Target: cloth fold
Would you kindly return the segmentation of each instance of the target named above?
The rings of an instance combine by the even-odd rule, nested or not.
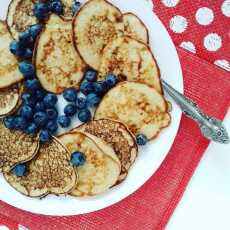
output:
[[[159,230],[164,229],[177,204],[182,196],[191,177],[209,143],[201,134],[198,126],[188,118],[183,116],[177,136],[173,145],[169,153],[161,166],[153,176],[136,192],[120,202],[108,208],[92,213],[70,217],[54,217],[32,214],[15,208],[0,201],[0,224],[1,222],[1,213],[13,221],[21,224],[32,230],[73,230],[109,230],[113,229],[126,230],[134,230],[138,229],[147,230]],[[183,71],[185,90],[185,94],[194,100],[207,113],[220,119],[223,119],[230,104],[230,78],[229,73],[190,53],[178,47],[178,53],[180,58]]]

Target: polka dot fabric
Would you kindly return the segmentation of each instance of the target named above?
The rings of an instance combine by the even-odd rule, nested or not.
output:
[[[199,57],[228,71],[230,71],[230,0],[201,0],[197,1],[183,0],[154,0],[154,11],[165,25],[169,32],[175,44],[191,52]]]

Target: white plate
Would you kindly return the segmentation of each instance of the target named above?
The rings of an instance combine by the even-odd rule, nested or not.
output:
[[[0,199],[9,204],[15,207],[35,213],[50,215],[57,215],[61,216],[68,215],[74,215],[92,212],[109,206],[118,202],[134,192],[144,184],[154,173],[158,168],[166,156],[174,140],[179,127],[181,117],[181,113],[178,107],[172,101],[173,109],[171,114],[172,116],[172,122],[169,128],[165,129],[157,139],[141,149],[138,157],[135,163],[131,169],[128,178],[120,185],[101,195],[91,198],[75,198],[62,196],[58,197],[51,195],[41,200],[28,198],[20,194],[13,189],[5,182],[4,178],[0,174]],[[150,1],[144,0],[109,0],[120,8],[123,12],[127,12],[131,11],[141,18],[148,27],[150,36],[150,44],[160,68],[162,77],[175,88],[181,92],[183,92],[183,80],[181,68],[178,56],[175,48],[166,30],[156,15],[152,13]],[[4,19],[5,17],[9,1],[5,0],[0,2],[0,18]]]

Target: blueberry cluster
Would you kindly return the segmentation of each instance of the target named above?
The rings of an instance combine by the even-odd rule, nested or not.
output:
[[[77,114],[79,120],[84,123],[89,121],[92,117],[90,109],[96,107],[100,103],[101,99],[106,92],[111,88],[115,86],[117,82],[117,77],[112,74],[107,74],[105,81],[97,81],[97,72],[91,69],[86,71],[83,81],[80,86],[80,90],[78,91],[72,88],[66,89],[63,94],[64,99],[68,102],[64,109],[64,115],[58,116],[58,122],[61,127],[66,128],[70,125],[71,121],[71,117]]]
[[[49,14],[50,13],[54,13],[58,15],[62,15],[64,11],[64,7],[63,3],[59,0],[54,0],[52,1],[41,1],[34,4],[34,7],[33,12],[37,19],[41,21],[46,20]],[[72,9],[72,13],[74,14],[79,10],[81,5],[79,1],[74,0],[74,1],[71,8]]]

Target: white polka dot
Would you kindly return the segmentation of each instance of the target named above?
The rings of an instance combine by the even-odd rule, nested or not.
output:
[[[189,51],[195,54],[196,53],[196,49],[195,45],[191,42],[190,41],[186,41],[185,43],[185,41],[181,43],[180,46],[181,47],[188,51]]]
[[[161,0],[163,4],[167,7],[174,7],[178,4],[180,0]]]
[[[230,0],[225,0],[222,5],[221,8],[222,12],[225,16],[230,17]]]
[[[221,48],[222,44],[222,40],[220,36],[218,34],[214,33],[211,33],[207,35],[204,39],[204,44],[205,48],[209,51],[216,51]]]
[[[24,226],[19,224],[18,226],[18,230],[30,230]]]
[[[197,21],[200,25],[208,25],[212,23],[214,19],[214,14],[212,10],[206,7],[201,7],[203,8],[199,8],[197,11],[195,16]]]
[[[230,64],[227,60],[221,59],[223,60],[217,60],[213,63],[216,65],[230,72]]]
[[[8,227],[4,225],[0,225],[0,230],[9,230],[9,228]]]
[[[182,16],[178,15],[175,16],[170,19],[170,29],[176,33],[181,33],[185,31],[187,29],[188,23],[186,18]]]

